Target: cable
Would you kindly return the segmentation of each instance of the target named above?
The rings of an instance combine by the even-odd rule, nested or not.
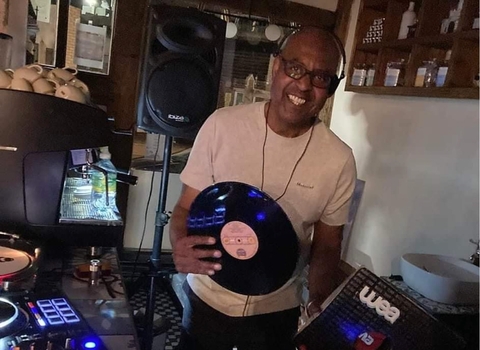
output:
[[[275,203],[285,195],[297,168],[298,165],[304,156],[307,150],[313,135],[313,131],[315,124],[314,120],[311,127],[310,126],[310,131],[308,139],[304,148],[300,156],[296,161],[291,172],[287,182],[281,195],[274,199]],[[265,148],[268,135],[268,121],[270,106],[271,101],[269,101],[266,109],[265,116],[265,133],[264,140],[262,148],[262,160],[261,183],[261,189],[263,192],[265,173]]]
[[[153,169],[151,178],[150,185],[149,193],[147,201],[146,206],[144,217],[144,222],[141,239],[139,245],[134,262],[133,269],[130,279],[132,281],[135,274],[138,261],[141,250],[143,243],[146,231],[148,212],[152,195],[155,175],[155,166],[159,149],[160,141],[160,134],[158,134],[157,144],[156,149],[154,156],[153,163]]]
[[[250,300],[250,295],[247,295],[246,302],[245,300],[244,308],[242,313],[242,317],[245,317],[246,316],[246,312],[249,300]]]

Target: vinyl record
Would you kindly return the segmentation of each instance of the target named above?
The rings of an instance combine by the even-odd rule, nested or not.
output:
[[[280,288],[292,277],[299,255],[299,245],[296,233],[288,217],[281,207],[269,196],[255,187],[239,182],[221,182],[208,187],[201,192],[191,205],[187,225],[189,235],[207,235],[215,237],[217,241],[215,245],[210,247],[222,251],[222,257],[218,260],[222,265],[222,269],[214,274],[211,278],[225,288],[234,292],[245,295],[262,295],[270,293]]]

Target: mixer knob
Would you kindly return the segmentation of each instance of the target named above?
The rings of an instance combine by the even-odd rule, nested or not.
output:
[[[65,343],[65,347],[64,345],[65,350],[74,350],[75,348],[75,340],[71,338],[66,338]]]

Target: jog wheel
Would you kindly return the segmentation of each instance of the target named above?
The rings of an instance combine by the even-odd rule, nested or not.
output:
[[[17,333],[26,327],[28,322],[28,315],[27,315],[15,305],[6,299],[0,298],[0,338],[2,338],[13,335]]]

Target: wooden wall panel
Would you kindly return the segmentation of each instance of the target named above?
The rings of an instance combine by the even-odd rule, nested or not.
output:
[[[115,24],[113,34],[109,75],[101,75],[83,72],[79,72],[79,78],[88,85],[95,103],[106,106],[108,115],[115,118],[115,129],[133,131],[136,121],[136,112],[138,89],[138,80],[143,47],[143,36],[147,10],[147,0],[117,0]],[[133,136],[118,135],[114,140],[110,150],[112,154],[112,160],[117,167],[126,170],[130,168],[132,154]],[[128,185],[119,184],[117,191],[117,203],[123,218],[126,218],[126,209],[128,197]]]

